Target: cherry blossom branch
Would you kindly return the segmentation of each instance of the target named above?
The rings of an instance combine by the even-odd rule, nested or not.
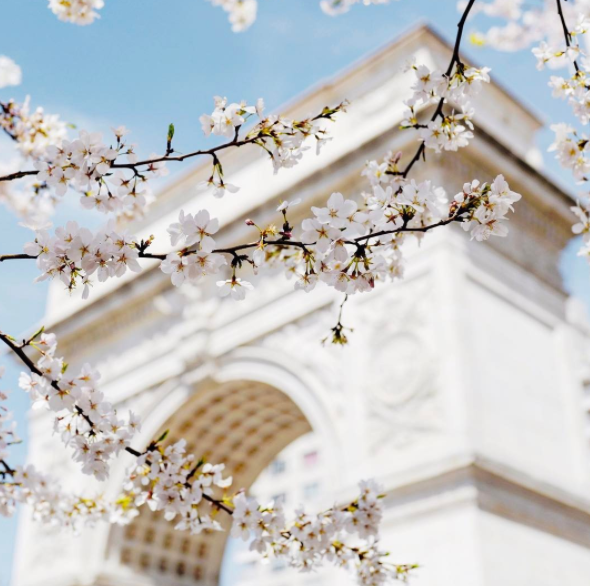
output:
[[[284,238],[274,240],[267,240],[263,239],[264,244],[270,246],[282,246],[299,248],[309,253],[308,247],[314,245],[315,243],[306,244],[299,241],[295,241]],[[231,247],[214,249],[210,252],[221,254],[229,254],[236,257],[238,252],[256,247],[260,245],[261,240],[241,244]],[[183,252],[174,250],[168,253],[161,253],[161,254],[145,252],[147,248],[152,243],[147,243],[143,241],[136,245],[138,249],[138,256],[142,258],[158,260],[164,261],[168,255],[177,252]],[[191,254],[197,252],[198,248],[185,250],[185,254]]]
[[[344,243],[352,245],[360,245],[371,239],[383,236],[405,233],[425,233],[436,228],[448,225],[453,222],[461,222],[466,210],[462,210],[456,214],[438,222],[426,226],[410,227],[407,221],[401,227],[372,233],[349,240],[343,240]],[[236,257],[238,252],[258,247],[262,241],[267,246],[290,247],[298,248],[308,253],[311,246],[315,246],[318,242],[305,243],[301,241],[293,240],[284,237],[274,240],[267,240],[263,237],[262,239],[229,247],[212,249],[211,253],[222,254],[228,254]],[[152,253],[147,251],[152,242],[143,240],[134,244],[140,258],[164,261],[169,255],[179,252],[190,254],[197,252],[198,248],[183,250],[174,250],[167,253]],[[0,255],[0,262],[15,260],[36,260],[40,256],[23,253]]]
[[[22,344],[17,344],[13,337],[0,331],[0,339],[27,367],[30,371],[40,376],[44,376],[42,372],[37,367],[33,361],[29,358],[24,350],[26,346],[30,345],[30,341],[23,340]],[[55,381],[51,381],[52,386],[59,391],[59,387]]]
[[[456,64],[462,66],[462,62],[460,59],[460,50],[465,24],[470,13],[476,1],[477,0],[469,0],[467,5],[458,24],[458,29],[454,45],[453,53],[449,64],[445,73],[445,77],[450,77]],[[426,143],[423,141],[418,148],[412,158],[403,171],[394,173],[400,175],[404,178],[407,178],[411,170],[418,161],[425,156]],[[443,109],[446,99],[444,96],[439,101],[434,113],[431,118],[432,123],[443,113]]]
[[[564,99],[572,109],[574,115],[582,125],[588,125],[590,121],[590,103],[588,99],[590,73],[587,67],[587,59],[582,61],[581,67],[577,60],[585,54],[580,45],[579,36],[587,34],[590,29],[590,21],[587,9],[582,8],[578,13],[575,28],[569,29],[562,0],[556,0],[556,11],[550,9],[547,5],[542,17],[549,23],[554,24],[556,14],[559,19],[562,38],[565,44],[565,50],[556,34],[551,37],[552,45],[544,40],[531,50],[537,59],[537,70],[543,70],[547,64],[553,67],[573,66],[575,72],[567,78],[552,74],[548,85],[553,89],[553,97]],[[557,152],[555,157],[563,168],[569,169],[578,183],[587,182],[590,175],[590,162],[588,155],[590,144],[587,136],[566,123],[559,123],[551,126],[556,138],[548,150]],[[586,197],[586,201],[580,202],[570,208],[578,220],[572,227],[572,233],[582,236],[583,243],[577,255],[586,257],[590,262],[590,200]]]
[[[0,339],[26,366],[31,372],[41,377],[45,376],[44,374],[27,355],[24,349],[32,344],[34,339],[44,330],[42,329],[35,335],[19,344],[10,336],[0,331]],[[140,452],[129,446],[125,446],[125,451],[138,458],[153,451],[157,448],[158,441],[153,441],[144,452]],[[204,494],[203,498],[217,508],[231,515],[233,511],[230,507],[226,506],[223,502],[208,495]],[[92,429],[95,425],[88,415],[79,406],[75,406],[76,411],[88,424]],[[0,464],[4,466],[6,474],[14,475],[15,471],[4,460],[0,460]],[[53,379],[48,379],[52,387],[59,392],[63,392],[57,381]],[[195,469],[189,478],[195,475],[197,469]]]
[[[424,233],[433,228],[457,221],[477,239],[482,240],[492,235],[504,236],[508,232],[502,221],[520,196],[511,191],[501,175],[491,183],[468,182],[446,210],[446,197],[442,188],[434,188],[429,180],[419,184],[406,179],[412,165],[421,158],[419,153],[403,172],[396,169],[402,154],[385,163],[369,162],[363,174],[369,177],[374,194],[362,194],[365,202],[362,208],[353,200],[345,200],[341,194],[331,194],[327,208],[312,208],[315,217],[303,221],[301,239],[295,240],[281,204],[285,222],[281,232],[272,225],[260,230],[258,240],[228,248],[216,248],[212,236],[219,228],[219,222],[203,209],[195,215],[180,213],[178,222],[168,227],[172,246],[183,240],[185,247],[165,254],[149,252],[153,239],[139,241],[106,228],[94,235],[74,222],[56,230],[55,238],[43,230],[37,231],[35,242],[25,245],[25,255],[9,254],[1,256],[0,260],[21,260],[35,258],[44,278],[59,277],[70,290],[82,282],[87,297],[93,273],[101,281],[141,269],[137,258],[161,260],[161,270],[170,275],[175,286],[216,272],[227,262],[222,255],[231,255],[231,279],[217,282],[221,294],[243,299],[251,284],[237,277],[237,269],[246,261],[256,269],[277,259],[286,265],[290,274],[299,276],[295,287],[310,291],[320,279],[346,293],[371,290],[378,279],[399,277],[402,273],[400,244],[402,233]],[[51,141],[46,160],[38,159],[43,175],[41,181],[55,188],[57,195],[63,195],[71,182],[83,191],[82,203],[85,207],[104,206],[107,211],[115,211],[131,200],[134,206],[145,200],[138,188],[138,179],[144,180],[142,173],[154,172],[165,162],[206,154],[213,158],[213,172],[208,182],[222,192],[227,188],[216,152],[231,145],[240,146],[248,141],[263,148],[272,157],[275,167],[292,166],[300,159],[303,141],[310,136],[316,137],[318,146],[326,140],[324,129],[313,124],[318,120],[329,119],[345,105],[325,109],[315,117],[298,122],[262,115],[263,105],[228,104],[226,98],[215,98],[214,113],[200,118],[205,133],[232,137],[231,141],[210,149],[175,156],[172,144],[175,126],[169,125],[165,154],[138,162],[131,148],[121,140],[127,129],[114,129],[117,140],[115,148],[106,146],[97,136],[81,132],[80,138],[71,143]],[[464,126],[471,128],[470,98],[488,78],[487,69],[465,68],[460,59],[460,49],[465,23],[476,0],[470,0],[461,18],[451,60],[446,73],[430,72],[423,66],[415,67],[418,77],[414,97],[407,102],[413,114],[413,105],[438,102],[433,120],[442,116],[441,123],[427,125],[413,124],[421,129],[420,152],[423,156],[426,148],[455,150],[466,145],[473,135]],[[7,115],[5,125],[15,137],[19,135],[19,125],[12,126],[14,119],[26,119],[27,136],[36,136],[46,124],[29,115],[27,109],[11,102],[3,107]],[[241,142],[239,132],[245,120],[256,112],[261,120]],[[463,114],[442,115],[445,100],[461,106]],[[133,170],[133,178],[121,174],[120,169]],[[119,163],[118,156],[129,156],[128,163]],[[300,253],[284,254],[287,249],[299,249]],[[86,191],[94,184],[98,184],[98,192]],[[251,256],[242,252],[255,248]],[[392,236],[390,242],[381,239],[385,236]]]
[[[133,171],[136,176],[141,176],[144,171],[141,167],[149,167],[158,163],[181,162],[199,156],[212,156],[215,165],[220,165],[216,153],[232,148],[238,148],[251,144],[255,144],[265,148],[265,141],[273,139],[274,126],[280,122],[277,120],[254,135],[239,140],[239,133],[242,124],[236,125],[233,138],[229,141],[208,149],[200,149],[185,154],[173,155],[176,151],[172,147],[172,136],[168,136],[166,154],[135,162],[121,163],[114,162],[109,165],[110,169],[128,169]],[[308,122],[317,122],[321,120],[332,120],[333,114],[344,109],[347,103],[343,103],[334,108],[324,108],[321,113],[297,124],[302,125]],[[25,177],[38,175],[41,170],[23,170],[0,176],[0,181],[11,181]],[[18,140],[8,129],[3,127],[3,130],[14,140]],[[0,103],[4,112],[10,112],[7,104]]]
[[[92,274],[100,281],[122,276],[127,270],[140,272],[140,258],[160,261],[160,269],[170,276],[173,285],[197,281],[204,276],[216,274],[227,262],[224,255],[231,255],[231,278],[216,282],[221,294],[241,301],[254,286],[238,277],[237,272],[246,261],[256,269],[272,263],[284,264],[288,275],[298,277],[294,288],[309,291],[320,281],[344,293],[370,291],[378,280],[395,279],[403,273],[401,244],[405,235],[420,235],[436,228],[457,222],[477,240],[484,240],[492,236],[505,236],[508,231],[503,220],[521,196],[511,190],[503,177],[499,176],[490,184],[476,181],[464,184],[462,192],[455,195],[449,203],[442,189],[433,187],[429,181],[418,184],[414,181],[383,187],[387,174],[369,175],[373,189],[373,194],[365,194],[363,207],[337,193],[331,195],[325,208],[312,207],[313,217],[302,220],[300,238],[293,239],[293,229],[287,218],[287,208],[298,202],[283,202],[277,209],[283,216],[282,231],[273,224],[261,228],[250,218],[245,223],[259,231],[255,240],[230,247],[217,247],[213,236],[220,230],[219,221],[203,209],[193,215],[180,210],[179,221],[167,227],[173,250],[166,253],[152,253],[153,238],[139,240],[108,228],[94,234],[72,222],[56,230],[54,236],[43,230],[37,231],[35,241],[25,244],[24,254],[7,254],[0,256],[0,261],[35,259],[45,278],[59,278],[70,290],[83,285],[83,299],[89,295]]]
[[[388,579],[405,579],[416,564],[393,564],[386,561],[387,553],[377,549],[378,527],[383,514],[381,488],[373,481],[360,482],[360,496],[345,506],[333,507],[314,516],[298,511],[293,522],[288,523],[280,504],[263,506],[241,491],[228,498],[225,491],[231,484],[231,478],[222,477],[224,465],[212,465],[185,453],[185,439],[163,448],[166,432],[142,453],[137,455],[119,498],[114,502],[63,494],[51,486],[55,483],[32,468],[11,468],[0,455],[0,512],[12,514],[16,502],[27,502],[33,506],[34,516],[41,520],[72,525],[101,519],[126,524],[138,515],[138,507],[149,502],[151,510],[162,511],[167,521],[180,517],[174,528],[200,534],[204,529],[223,530],[214,517],[216,511],[222,511],[232,517],[232,535],[247,540],[254,538],[253,548],[261,554],[287,557],[295,567],[308,570],[326,559],[335,561],[336,565],[345,566],[353,562],[362,584],[373,585],[378,574],[380,585]],[[52,387],[63,394],[64,390],[48,372],[61,372],[60,381],[64,381],[65,363],[55,357],[57,342],[53,334],[44,334],[42,329],[19,344],[10,336],[0,332],[0,338],[40,380],[27,379],[27,375],[21,373],[20,386],[31,393],[43,381],[51,381]],[[74,379],[82,382],[76,401],[84,401],[85,394],[95,406],[95,416],[100,417],[99,433],[105,433],[104,421],[115,435],[125,426],[111,407],[93,385],[96,377],[87,369]],[[97,435],[82,453],[85,459],[101,458],[114,439],[112,435],[106,440]],[[64,430],[69,444],[85,434],[70,421]],[[37,394],[37,400],[44,400],[50,409],[59,413],[68,408],[66,403],[52,403],[53,398]],[[348,546],[343,538],[348,532],[367,542],[362,546]],[[41,357],[37,365],[26,355],[25,348],[30,345],[40,351]],[[104,480],[108,476],[102,468],[86,468],[82,470]],[[210,514],[203,514],[198,507],[204,500],[214,511]],[[223,498],[215,497],[214,488],[224,489]],[[66,381],[64,385],[74,388],[75,382]],[[13,481],[3,481],[9,475]]]
[[[25,352],[25,348],[32,345],[33,339],[42,332],[42,328],[37,334],[28,340],[23,340],[22,344],[17,344],[15,340],[10,336],[0,331],[0,339],[27,367],[30,371],[40,377],[46,378],[51,386],[59,393],[63,393],[64,391],[55,379],[49,378],[38,368]],[[84,412],[82,408],[75,406],[76,411],[87,423],[91,429],[91,436],[94,424],[89,415]],[[134,456],[140,456],[142,453],[128,446],[124,449]]]
[[[42,333],[43,328],[27,340],[23,340],[19,345],[11,336],[0,331],[0,339],[26,366],[31,372],[41,377],[45,377],[45,375],[27,355],[24,349],[32,344],[35,338]],[[129,446],[125,446],[125,451],[138,458],[155,450],[159,441],[153,441],[144,452],[140,452]],[[231,515],[233,513],[232,509],[223,504],[223,502],[204,494],[203,498],[219,509],[223,510]],[[79,406],[75,406],[76,412],[85,419],[92,430],[94,423],[86,413]],[[13,475],[15,471],[4,460],[0,460],[0,464],[4,466],[6,473]],[[48,378],[51,385],[56,391],[61,392],[63,391],[56,380]],[[196,469],[190,476],[194,476]]]
[[[31,372],[39,376],[44,376],[43,373],[27,355],[24,349],[32,344],[35,335],[19,344],[10,336],[0,331],[0,339],[26,366]],[[233,514],[233,510],[221,501],[205,494],[204,493],[203,498],[217,508],[224,511],[229,514]],[[156,442],[152,442],[145,452],[140,452],[128,446],[124,450],[136,457],[139,457],[155,449]],[[14,475],[15,471],[4,460],[0,460],[0,464],[5,468],[4,472],[0,471],[0,474],[4,474]],[[95,425],[79,406],[75,408],[78,414],[82,416],[91,427]],[[59,392],[62,391],[57,381],[49,378],[51,386]],[[196,469],[190,476],[194,476]]]
[[[0,340],[4,342],[33,373],[41,377],[45,377],[44,373],[36,367],[33,361],[29,358],[24,350],[25,347],[31,345],[31,340],[27,341],[23,341],[20,345],[17,345],[10,336],[0,331]],[[75,407],[77,413],[86,421],[92,430],[94,428],[94,424],[88,415],[78,406]],[[52,379],[48,379],[53,388],[60,393],[63,392],[56,380]],[[132,448],[126,448],[132,455],[139,455],[141,454]]]
[[[137,174],[137,167],[162,162],[180,162],[197,156],[208,155],[215,157],[217,152],[233,147],[240,147],[245,145],[259,142],[271,138],[270,130],[266,130],[265,132],[253,137],[239,140],[239,133],[241,125],[235,126],[235,133],[233,139],[229,142],[217,146],[207,150],[198,150],[190,153],[174,156],[170,155],[175,152],[171,147],[171,138],[169,139],[165,155],[157,158],[140,161],[136,163],[118,164],[116,163],[111,166],[115,169],[120,168],[133,169]],[[331,116],[335,113],[331,109],[325,108],[321,113],[309,119],[313,122],[325,119],[331,120]],[[340,109],[347,104],[343,103],[336,108]]]

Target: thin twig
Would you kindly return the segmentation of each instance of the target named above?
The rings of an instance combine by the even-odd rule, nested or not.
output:
[[[224,511],[230,515],[233,515],[233,509],[226,505],[221,501],[210,496],[204,493],[203,492],[202,498],[207,501],[215,507]]]
[[[563,7],[560,0],[556,0],[557,4],[557,11],[560,18],[561,23],[564,35],[566,46],[568,49],[571,45],[572,37],[567,25],[563,11]],[[574,60],[573,63],[576,72],[579,72],[580,70],[577,60]]]

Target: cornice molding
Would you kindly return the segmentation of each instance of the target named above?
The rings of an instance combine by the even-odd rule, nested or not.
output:
[[[451,458],[445,463],[438,463],[427,470],[415,471],[413,479],[402,480],[393,476],[386,485],[387,494],[385,501],[388,515],[393,515],[395,522],[406,521],[414,517],[426,514],[435,509],[471,504],[480,510],[577,544],[590,549],[590,501],[534,478],[517,470],[480,456]]]

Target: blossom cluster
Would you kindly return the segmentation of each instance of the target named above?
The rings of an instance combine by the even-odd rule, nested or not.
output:
[[[180,286],[185,282],[195,283],[205,276],[218,273],[221,267],[227,263],[223,255],[213,252],[216,244],[212,236],[219,230],[219,223],[217,219],[212,219],[207,210],[201,210],[194,215],[185,213],[181,210],[179,217],[179,222],[171,224],[168,229],[172,246],[177,246],[180,242],[184,247],[177,252],[173,252],[167,255],[160,268],[165,273],[171,275],[171,281],[176,286]]]
[[[228,15],[229,21],[232,27],[232,32],[242,32],[251,26],[256,19],[258,4],[257,0],[208,0],[215,6],[221,7]]]
[[[49,9],[62,21],[73,23],[79,25],[87,25],[92,24],[99,15],[97,11],[104,7],[104,0],[49,0]]]
[[[472,239],[479,241],[486,240],[492,235],[505,237],[509,233],[505,222],[508,211],[514,211],[513,204],[521,199],[521,195],[511,190],[503,176],[499,174],[491,184],[482,184],[476,180],[463,186],[463,191],[455,196],[452,206],[465,210],[462,223],[463,230],[470,232]]]
[[[31,111],[29,98],[21,104],[11,101],[4,103],[0,102],[0,128],[14,140],[19,156],[25,160],[45,160],[47,148],[52,145],[61,143],[67,135],[67,125],[56,115],[45,113],[41,107]],[[17,188],[13,182],[6,181],[0,182],[0,200],[12,211],[32,226],[43,226],[52,213],[58,200],[57,195],[48,189],[46,185],[35,176],[21,181]],[[22,161],[16,159],[7,163],[0,164],[0,175],[4,176],[18,171]]]
[[[22,73],[21,69],[13,60],[6,56],[0,54],[0,89],[9,86],[16,86],[20,85],[22,78]]]
[[[223,478],[224,466],[205,463],[186,453],[186,441],[181,440],[164,448],[160,446],[141,455],[130,469],[124,493],[117,501],[117,507],[121,510],[120,519],[130,520],[137,514],[136,509],[145,504],[153,511],[161,511],[166,520],[174,521],[176,530],[186,530],[195,535],[205,530],[222,531],[222,526],[215,518],[214,511],[221,509],[232,514],[231,535],[250,542],[250,549],[266,557],[273,556],[284,558],[294,567],[302,571],[313,571],[327,559],[339,566],[357,565],[360,584],[377,585],[406,573],[407,568],[386,564],[377,546],[382,510],[380,488],[374,481],[360,482],[360,497],[345,507],[334,507],[315,515],[307,514],[302,508],[296,511],[294,519],[288,522],[281,505],[273,503],[263,506],[240,490],[232,499],[226,493],[232,482],[231,478]],[[361,548],[346,545],[346,536],[366,541]]]
[[[77,531],[85,526],[93,526],[98,521],[108,518],[111,513],[109,505],[100,495],[94,498],[84,497],[59,490],[59,482],[54,478],[40,472],[32,465],[14,467],[9,474],[11,480],[0,481],[0,515],[7,517],[14,515],[17,502],[28,505],[34,520],[51,526],[71,528]]]
[[[206,136],[215,135],[237,140],[239,129],[254,114],[259,120],[245,136],[240,144],[253,144],[262,148],[271,159],[275,174],[282,168],[291,168],[300,161],[305,151],[309,149],[307,144],[308,139],[315,139],[317,155],[320,151],[322,146],[330,140],[325,122],[332,121],[335,114],[345,111],[346,103],[342,103],[332,108],[327,107],[314,117],[301,120],[292,120],[280,115],[264,115],[264,100],[258,99],[255,106],[249,106],[244,102],[228,104],[228,99],[215,96],[214,101],[215,108],[211,114],[205,114],[200,117],[202,128]],[[222,197],[226,190],[234,194],[239,188],[224,181],[222,165],[215,157],[212,175],[205,184],[213,188],[213,194],[217,197]]]
[[[553,68],[568,65],[573,71],[569,79],[559,76],[551,76],[549,84],[553,89],[553,96],[567,101],[581,125],[588,125],[590,121],[590,62],[581,48],[579,42],[581,36],[587,33],[590,28],[590,2],[585,10],[578,11],[576,25],[573,30],[568,30],[566,19],[562,21],[563,35],[561,41],[562,49],[556,49],[544,41],[532,51],[537,58],[537,69],[543,69],[546,65]],[[590,170],[590,162],[588,155],[590,144],[587,135],[577,132],[570,124],[560,123],[551,126],[556,138],[548,150],[556,152],[556,158],[562,167],[571,170],[574,179],[581,183],[587,181]],[[585,205],[579,203],[571,209],[579,221],[573,225],[572,230],[575,234],[583,234],[583,243],[578,254],[590,259],[590,234],[589,205],[587,201]],[[576,4],[576,9],[580,8],[580,4]]]
[[[232,477],[223,478],[224,464],[213,465],[196,459],[194,455],[186,453],[186,440],[181,440],[164,448],[158,446],[137,458],[128,474],[128,479],[124,487],[124,495],[118,500],[118,505],[130,519],[134,516],[133,510],[145,504],[153,511],[162,511],[166,520],[170,521],[175,520],[175,530],[189,530],[194,535],[206,530],[222,530],[221,525],[210,515],[211,507],[210,502],[205,501],[206,497],[214,498],[214,488],[226,489],[232,484]],[[207,507],[206,513],[200,509],[203,505]]]
[[[532,50],[537,58],[537,69],[543,69],[546,65],[553,68],[574,65],[573,72],[568,79],[561,76],[551,76],[549,86],[553,88],[553,97],[566,100],[574,114],[583,125],[587,125],[590,120],[590,64],[579,44],[578,39],[590,29],[590,21],[588,17],[580,16],[575,27],[569,34],[569,43],[561,49],[555,49],[544,42]]]
[[[21,105],[11,99],[9,102],[0,104],[0,128],[14,140],[20,154],[26,158],[39,159],[45,159],[48,147],[61,143],[67,136],[67,125],[57,115],[45,113],[41,107],[31,111],[30,101],[28,97]]]
[[[363,194],[364,200],[362,207],[353,199],[347,199],[338,193],[332,194],[324,208],[312,208],[314,217],[303,220],[301,239],[306,248],[298,248],[295,253],[273,250],[272,243],[267,248],[266,262],[272,263],[276,255],[283,260],[288,276],[294,275],[296,279],[295,288],[310,291],[321,281],[339,291],[349,294],[372,290],[376,282],[403,276],[403,243],[407,237],[421,237],[424,231],[444,223],[460,222],[474,239],[484,240],[492,236],[504,236],[508,233],[504,223],[507,213],[521,196],[510,190],[503,176],[498,176],[491,185],[475,181],[469,184],[449,203],[442,188],[434,186],[431,181],[409,181],[398,175],[389,175],[395,171],[399,155],[387,157],[383,163],[369,162],[364,172],[372,184],[371,191]]]
[[[531,50],[537,60],[537,69],[542,70],[546,67],[553,69],[569,67],[578,60],[586,56],[579,43],[580,37],[589,31],[590,23],[589,16],[579,15],[574,28],[567,33],[567,38],[562,37],[556,44],[549,44],[545,40]],[[585,80],[587,74],[585,62],[583,68],[576,67],[572,77],[567,80],[561,77],[553,76],[549,85],[554,88],[554,97],[567,98],[571,101],[580,98],[587,92]]]
[[[590,161],[587,157],[590,150],[589,141],[585,135],[578,134],[572,126],[564,123],[561,123],[550,126],[555,134],[554,142],[549,147],[550,152],[555,151],[557,160],[563,168],[570,169],[575,179],[580,182],[585,181],[590,170]]]
[[[91,524],[106,514],[107,508],[100,497],[95,499],[83,498],[60,491],[58,483],[53,479],[41,473],[32,465],[11,468],[8,463],[9,447],[20,441],[16,434],[16,424],[13,420],[13,414],[3,405],[8,395],[0,390],[0,516],[10,517],[14,514],[17,503],[29,504],[34,519],[51,525],[76,528],[84,524]],[[5,370],[0,366],[0,380]]]
[[[66,226],[57,228],[53,236],[47,230],[38,230],[34,241],[27,243],[24,248],[25,253],[36,257],[36,263],[42,274],[38,280],[58,277],[68,289],[72,290],[80,284],[83,288],[83,298],[87,298],[92,281],[90,277],[95,275],[99,282],[103,282],[112,277],[122,277],[128,270],[139,272],[141,268],[138,262],[138,251],[131,237],[124,233],[116,232],[109,223],[106,228],[93,233],[86,228],[82,228],[74,221],[69,221]]]
[[[380,551],[378,545],[378,528],[382,518],[381,489],[374,481],[361,481],[360,486],[360,497],[345,507],[334,507],[313,516],[300,509],[296,510],[294,520],[287,525],[282,506],[272,502],[263,507],[253,498],[239,492],[233,499],[234,506],[232,536],[251,542],[249,548],[265,556],[283,557],[292,566],[301,571],[308,572],[317,569],[326,558],[339,567],[355,566],[360,584],[376,586],[401,577],[407,573],[407,568],[386,563],[384,559],[386,554]],[[362,545],[352,547],[346,544],[351,538],[363,540]]]
[[[113,165],[120,162],[123,156],[128,166],[137,163],[137,156],[134,151],[134,145],[127,144],[123,138],[128,131],[123,127],[113,129],[115,141],[111,146],[103,143],[101,134],[81,130],[78,138],[72,141],[65,140],[58,146],[52,145],[47,148],[45,160],[40,160],[35,163],[38,172],[37,179],[50,187],[59,196],[63,196],[70,186],[82,194],[81,203],[86,209],[95,209],[101,212],[131,217],[142,214],[148,201],[152,198],[145,182],[150,178],[166,175],[167,170],[163,162],[148,162],[140,174],[126,167],[118,168],[113,172]],[[158,155],[152,155],[148,160],[156,159]]]
[[[47,114],[40,107],[31,113],[29,97],[21,105],[12,100],[6,103],[0,102],[0,129],[14,140],[21,159],[31,159],[42,158],[50,145],[61,142],[67,135],[66,124],[55,115]],[[31,226],[42,226],[53,211],[57,198],[36,178],[28,178],[16,188],[12,182],[6,181],[0,182],[0,201],[18,216],[22,218]],[[20,84],[22,76],[20,67],[7,57],[0,56],[0,88]],[[0,175],[5,176],[19,171],[21,161],[15,159],[0,164]]]
[[[41,353],[36,365],[37,372],[21,373],[18,385],[28,393],[34,406],[40,405],[55,413],[54,430],[59,434],[64,444],[73,450],[73,460],[80,463],[83,472],[103,481],[108,477],[110,461],[128,447],[140,425],[138,419],[131,411],[126,418],[120,417],[112,405],[107,401],[97,385],[100,374],[88,365],[84,365],[78,374],[69,377],[64,359],[56,357],[57,341],[55,335],[42,333],[38,340],[32,341],[30,345]]]
[[[416,79],[412,87],[413,94],[405,103],[409,109],[401,128],[419,128],[419,138],[425,146],[438,152],[442,150],[455,151],[467,145],[473,134],[473,109],[470,101],[481,89],[483,83],[489,83],[489,68],[466,67],[460,63],[455,64],[451,76],[437,70],[431,71],[427,66],[411,63],[408,68],[414,72]],[[440,107],[440,114],[426,124],[421,124],[418,119],[417,110],[435,104]],[[462,111],[445,114],[441,107],[443,100],[459,107]]]

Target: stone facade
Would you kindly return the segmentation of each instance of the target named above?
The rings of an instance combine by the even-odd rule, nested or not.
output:
[[[490,180],[500,171],[524,197],[510,223],[510,237],[481,244],[470,241],[459,228],[439,229],[409,251],[405,280],[353,298],[344,319],[355,330],[348,348],[335,348],[319,344],[334,322],[339,295],[323,286],[310,294],[295,292],[282,275],[260,275],[256,293],[240,304],[217,298],[212,284],[196,289],[177,289],[154,267],[94,290],[91,302],[66,299],[58,286],[52,290],[47,311],[48,328],[60,335],[61,350],[72,367],[90,361],[103,372],[103,388],[110,401],[138,412],[145,419],[140,444],[168,427],[213,461],[226,461],[238,485],[248,487],[284,447],[312,429],[321,447],[332,500],[350,498],[360,477],[377,477],[387,490],[384,542],[396,561],[422,563],[415,583],[420,586],[587,586],[590,573],[590,358],[590,329],[564,291],[558,269],[559,256],[570,236],[570,197],[543,175],[533,137],[541,122],[502,88],[493,84],[476,101],[476,139],[461,153],[430,157],[416,172],[452,189],[471,179]],[[169,185],[160,195],[150,216],[130,229],[137,234],[154,234],[165,243],[165,228],[179,212],[207,208],[222,221],[220,243],[230,245],[247,236],[246,216],[263,222],[274,216],[277,202],[297,195],[305,201],[292,211],[301,213],[337,190],[349,195],[362,185],[359,174],[365,161],[392,149],[409,148],[413,135],[397,130],[410,80],[399,71],[410,56],[431,66],[448,60],[450,48],[429,29],[423,26],[299,98],[285,110],[288,115],[303,115],[346,98],[353,104],[334,126],[334,139],[319,158],[309,153],[298,167],[272,175],[269,162],[248,151],[227,154],[224,161],[231,182],[242,186],[238,194],[219,201],[194,187],[208,174],[205,167],[194,168]],[[22,518],[13,586],[217,585],[227,535],[192,537],[175,532],[163,521],[144,513],[129,529],[101,526],[78,536],[50,533]],[[93,485],[79,476],[51,435],[51,420],[44,412],[31,415],[31,460],[66,476],[65,484]],[[129,459],[122,457],[106,490],[116,495]]]

